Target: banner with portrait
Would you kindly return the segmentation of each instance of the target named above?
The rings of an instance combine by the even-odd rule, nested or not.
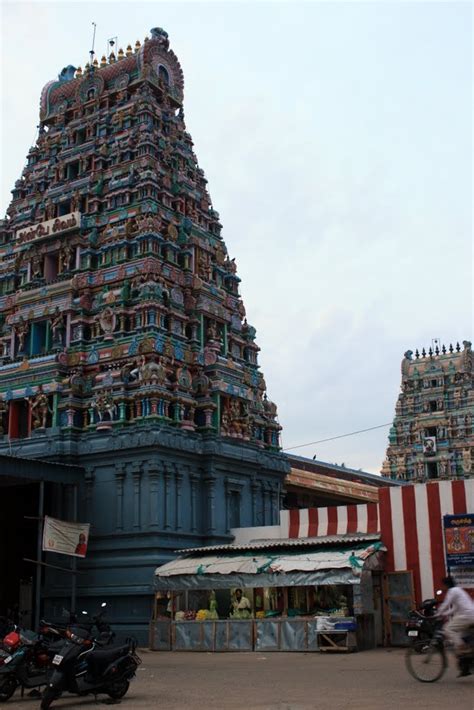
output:
[[[86,556],[89,536],[90,524],[77,523],[67,522],[47,516],[44,517],[43,539],[43,543],[42,547],[43,551],[84,558]]]

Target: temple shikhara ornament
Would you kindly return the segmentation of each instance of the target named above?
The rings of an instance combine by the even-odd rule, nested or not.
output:
[[[401,392],[398,398],[394,422],[390,432],[387,456],[381,474],[389,478],[421,482],[431,479],[465,478],[474,475],[474,427],[473,423],[474,409],[474,357],[470,341],[463,341],[462,348],[459,343],[448,347],[436,345],[428,351],[406,351],[401,366]]]
[[[85,466],[81,519],[93,522],[91,553],[113,561],[114,549],[139,548],[141,561],[131,577],[122,570],[116,579],[133,594],[151,582],[151,569],[180,545],[229,539],[230,527],[277,522],[282,481],[289,467],[280,451],[277,406],[267,398],[265,379],[259,369],[255,328],[248,321],[240,293],[236,261],[227,251],[218,212],[214,208],[184,120],[183,73],[164,30],[154,28],[149,38],[80,68],[68,66],[41,93],[39,136],[28,152],[27,163],[12,192],[13,198],[0,227],[0,423],[3,434],[0,447],[29,457],[66,461]]]

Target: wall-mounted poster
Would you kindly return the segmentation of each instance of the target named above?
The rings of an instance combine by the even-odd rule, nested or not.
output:
[[[75,523],[71,523],[45,516],[43,534],[43,551],[51,552],[84,558],[86,556],[89,534],[90,524]]]
[[[444,515],[444,524],[447,564],[449,568],[461,566],[467,566],[474,567],[474,514],[463,514],[459,515]]]

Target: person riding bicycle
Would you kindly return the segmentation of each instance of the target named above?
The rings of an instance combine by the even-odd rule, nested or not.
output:
[[[474,625],[474,601],[464,589],[456,585],[455,580],[450,575],[442,579],[443,586],[448,590],[442,604],[438,608],[436,616],[450,616],[449,620],[445,625],[443,630],[447,639],[453,644],[457,656],[465,649],[463,637],[470,626]],[[460,675],[470,675],[469,671],[461,670]]]

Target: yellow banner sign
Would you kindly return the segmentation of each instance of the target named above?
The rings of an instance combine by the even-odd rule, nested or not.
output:
[[[55,235],[71,230],[80,226],[80,212],[74,212],[41,223],[16,231],[16,238],[19,244],[25,243]]]

